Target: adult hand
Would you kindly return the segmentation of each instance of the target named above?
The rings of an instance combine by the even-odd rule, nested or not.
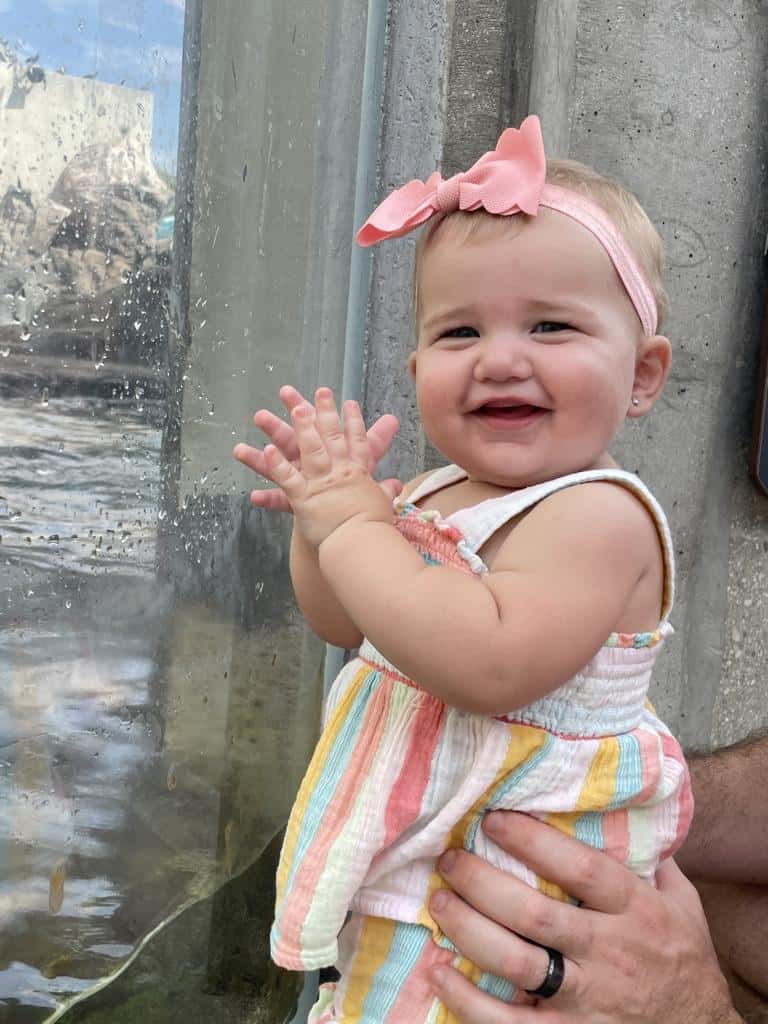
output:
[[[254,416],[255,424],[296,468],[300,468],[300,456],[293,427],[268,410],[261,409]],[[389,449],[399,426],[397,418],[390,414],[385,414],[378,419],[367,432],[369,451],[369,472],[373,475],[380,461]],[[276,511],[293,512],[287,497],[281,488],[257,489],[251,492],[250,501],[256,506]],[[236,446],[233,453],[236,459],[262,476],[266,476],[266,463],[263,450],[241,443]],[[291,386],[286,385],[279,390],[280,397],[289,414],[305,401],[300,392]],[[378,483],[391,501],[402,491],[402,483],[393,477]]]
[[[438,866],[454,891],[438,890],[429,905],[433,917],[462,954],[480,967],[532,991],[542,984],[548,964],[548,953],[524,939],[561,951],[565,964],[564,982],[558,994],[531,1007],[507,1005],[481,991],[448,966],[435,968],[432,979],[438,996],[464,1024],[567,1024],[572,1021],[593,1024],[730,1024],[741,1020],[732,1005],[712,944],[697,892],[670,859],[657,872],[657,890],[605,855],[529,816],[511,812],[497,812],[487,816],[482,826],[498,845],[581,901],[581,906],[556,901],[465,851],[448,851]]]

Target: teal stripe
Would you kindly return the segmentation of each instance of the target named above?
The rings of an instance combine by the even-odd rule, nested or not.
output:
[[[495,788],[479,811],[475,819],[470,825],[464,845],[467,850],[474,850],[477,831],[480,826],[484,813],[492,809],[505,808],[504,799],[510,791],[518,787],[521,782],[548,754],[555,741],[553,736],[547,735],[546,739],[539,749],[534,753],[510,775],[506,776]]]
[[[366,711],[374,689],[378,685],[381,673],[377,669],[372,669],[360,687],[357,697],[353,701],[342,726],[332,746],[315,788],[311,794],[304,812],[285,891],[285,900],[289,899],[295,876],[300,867],[306,852],[315,838],[324,816],[346,771],[357,744],[364,720]],[[275,941],[279,941],[279,913],[272,930]]]
[[[581,841],[597,849],[604,850],[604,840],[602,824],[604,815],[604,812],[586,812],[577,819],[575,824],[574,831],[575,837]]]
[[[632,800],[642,791],[643,783],[642,759],[640,742],[635,735],[628,733],[617,737],[619,744],[619,760],[616,777],[614,797],[606,809],[613,810],[624,806]]]
[[[477,984],[478,989],[500,1000],[505,1003],[509,1003],[513,997],[516,991],[516,987],[512,982],[489,973],[483,972]]]
[[[643,784],[642,757],[640,743],[635,735],[627,733],[616,737],[619,747],[619,753],[613,797],[603,811],[587,812],[577,819],[574,830],[575,836],[581,841],[597,849],[604,849],[603,817],[606,812],[615,810],[625,806],[641,791]]]
[[[360,1024],[385,1024],[397,998],[431,937],[430,930],[421,925],[399,922],[395,927],[392,942],[386,958],[373,977],[363,1005]]]

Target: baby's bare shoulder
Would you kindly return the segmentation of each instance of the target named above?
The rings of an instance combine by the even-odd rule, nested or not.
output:
[[[625,562],[629,558],[644,561],[658,552],[658,533],[652,514],[644,502],[626,486],[609,481],[594,481],[565,488],[549,496],[533,508],[507,536],[499,555],[518,558],[521,551],[547,551],[546,557],[559,557],[566,550],[578,559],[578,552],[606,555],[619,554]]]

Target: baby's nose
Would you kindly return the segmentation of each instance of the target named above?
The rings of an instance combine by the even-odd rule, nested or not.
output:
[[[512,378],[523,379],[532,375],[533,370],[529,349],[528,338],[511,331],[506,331],[486,337],[483,344],[479,347],[476,375],[479,379],[503,380]]]

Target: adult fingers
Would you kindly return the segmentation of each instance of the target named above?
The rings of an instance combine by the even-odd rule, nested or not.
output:
[[[440,965],[430,971],[430,979],[437,996],[463,1024],[559,1024],[564,1019],[555,1011],[550,1012],[540,1003],[536,1005],[509,1005],[481,991],[458,971],[445,965]]]
[[[659,867],[656,874],[657,889],[668,905],[675,904],[691,917],[695,919],[704,931],[709,932],[706,918],[698,891],[681,870],[673,858],[667,858]]]
[[[482,828],[499,845],[533,870],[541,877],[557,884],[571,896],[580,900],[582,906],[612,914],[620,913],[627,908],[633,898],[646,884],[609,856],[528,815],[503,811],[486,815]]]
[[[591,919],[589,912],[551,898],[510,874],[493,866],[481,858],[460,850],[454,850],[443,856],[438,863],[438,868],[455,891],[478,911],[509,930],[543,945],[560,950],[564,956],[578,960],[576,953],[589,944]]]
[[[439,890],[430,901],[430,912],[442,930],[464,956],[483,970],[513,982],[522,989],[534,989],[540,986],[546,977],[549,960],[547,952],[539,946],[528,943],[512,932],[481,914],[447,890]],[[563,990],[571,983],[577,965],[567,962]]]

